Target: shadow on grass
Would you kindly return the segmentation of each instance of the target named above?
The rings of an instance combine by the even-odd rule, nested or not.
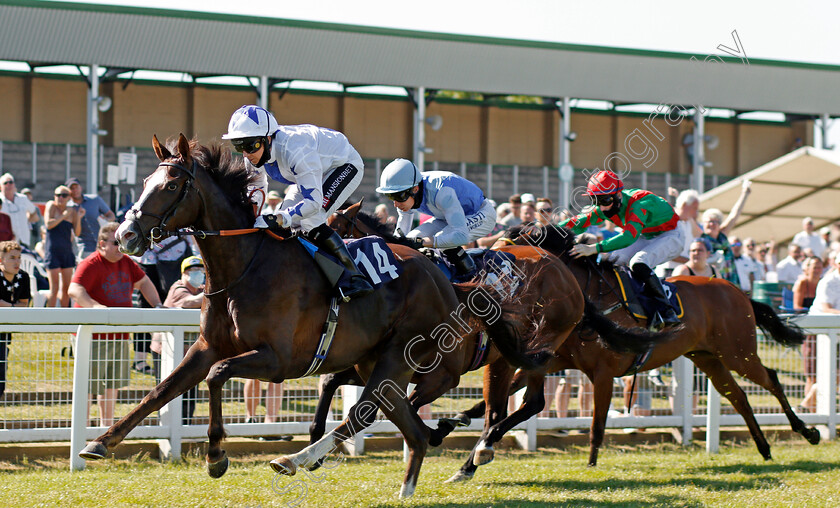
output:
[[[526,487],[557,490],[569,492],[601,491],[606,489],[619,490],[655,489],[665,487],[692,487],[707,490],[729,490],[770,488],[778,486],[781,482],[779,478],[767,475],[755,477],[744,480],[712,479],[701,477],[664,478],[660,481],[652,480],[632,480],[614,479],[586,481],[582,480],[515,481],[493,481],[488,483],[496,487]]]
[[[644,508],[650,507],[677,506],[691,508],[698,508],[705,505],[701,502],[684,499],[679,496],[669,495],[645,495],[645,499],[635,499],[631,501],[611,501],[595,500],[583,497],[577,498],[566,498],[554,502],[538,501],[531,501],[519,499],[495,499],[491,502],[463,503],[446,502],[442,503],[424,503],[423,507],[436,507],[459,508],[498,506],[503,507],[538,508],[563,506],[564,507],[620,508],[635,508],[639,507]],[[387,508],[401,505],[398,502],[369,505],[376,508]]]
[[[738,473],[751,474],[775,474],[794,471],[809,472],[820,472],[834,470],[840,465],[840,459],[834,462],[803,460],[786,463],[767,462],[759,464],[737,464],[701,466],[690,469],[699,473],[706,472],[718,474],[734,474]]]

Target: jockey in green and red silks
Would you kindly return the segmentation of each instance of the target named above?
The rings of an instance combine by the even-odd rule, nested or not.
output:
[[[666,200],[648,191],[639,189],[625,189],[621,180],[614,172],[601,170],[590,177],[585,195],[591,197],[593,206],[588,212],[561,222],[559,226],[570,228],[574,234],[581,234],[589,227],[609,220],[622,229],[622,233],[593,245],[577,244],[573,250],[573,257],[587,256],[607,252],[608,259],[616,264],[629,266],[635,278],[645,285],[645,293],[659,303],[664,310],[654,318],[653,327],[678,325],[679,320],[670,305],[658,277],[653,272],[652,268],[680,255],[684,246],[683,231],[677,227],[679,216]]]

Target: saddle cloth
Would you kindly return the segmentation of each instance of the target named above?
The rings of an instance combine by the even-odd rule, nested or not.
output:
[[[519,287],[521,276],[517,272],[514,255],[510,253],[478,248],[473,249],[464,250],[473,260],[476,268],[473,272],[463,275],[456,275],[455,269],[440,249],[423,249],[428,257],[440,268],[450,281],[454,283],[467,282],[477,277],[481,277],[480,283],[491,285],[498,291],[512,294]]]
[[[368,236],[360,239],[345,240],[348,251],[358,267],[376,290],[384,284],[398,278],[403,272],[402,264],[397,261],[393,253],[382,238],[372,236]],[[336,258],[322,250],[301,236],[297,236],[297,238],[310,254],[322,270],[331,284],[344,283],[349,279],[349,275],[343,265]]]
[[[644,295],[644,285],[633,278],[630,269],[624,266],[613,267],[618,281],[622,297],[627,306],[636,318],[646,320],[657,311],[660,310],[657,306],[655,301]],[[675,285],[664,280],[662,284],[672,306],[679,318],[683,318],[684,312],[681,300],[679,296]]]

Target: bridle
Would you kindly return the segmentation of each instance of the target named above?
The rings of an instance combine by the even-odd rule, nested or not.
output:
[[[148,212],[142,211],[134,205],[126,214],[126,219],[135,221],[143,237],[149,240],[152,245],[158,241],[174,234],[165,230],[168,221],[180,205],[186,198],[190,190],[194,190],[199,196],[202,202],[202,207],[206,208],[204,197],[193,183],[196,178],[195,171],[198,164],[193,160],[192,168],[188,168],[181,164],[173,162],[162,162],[157,166],[173,167],[181,170],[187,177],[186,182],[183,186],[179,196],[167,209],[162,215],[158,215]],[[147,232],[143,231],[142,225],[137,219],[144,215],[159,219],[159,224],[153,227]]]
[[[350,227],[346,234],[346,237],[351,238],[354,229],[359,232],[363,235],[367,235],[373,232],[367,232],[360,228],[357,221],[358,215],[352,218],[345,214],[343,211],[340,210],[333,213],[347,221],[350,225]]]

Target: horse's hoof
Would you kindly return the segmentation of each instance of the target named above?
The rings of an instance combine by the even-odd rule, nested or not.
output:
[[[273,460],[270,463],[270,465],[276,472],[290,476],[296,475],[297,465],[289,458],[284,456]]]
[[[810,444],[815,445],[819,444],[821,439],[821,435],[818,429],[813,427],[809,428],[806,428],[803,434],[806,439]]]
[[[455,416],[455,420],[457,420],[457,426],[461,427],[465,427],[470,425],[471,423],[471,418],[467,415],[463,413],[460,413]]]
[[[88,444],[79,454],[80,457],[87,460],[97,460],[101,459],[105,457],[107,453],[107,448],[102,443],[97,441],[93,441]]]
[[[314,471],[318,469],[322,466],[323,462],[323,458],[317,461],[307,468],[310,471]]]
[[[416,485],[412,482],[410,483],[404,483],[401,487],[399,498],[404,499],[411,497],[415,493]]]
[[[445,481],[444,483],[452,483],[470,481],[473,477],[473,473],[467,473],[463,471],[459,470],[457,473]]]
[[[229,460],[225,455],[221,460],[214,463],[207,462],[207,466],[208,474],[213,478],[219,478],[223,476],[227,470],[229,466]]]
[[[492,447],[486,447],[478,450],[475,455],[473,462],[475,466],[480,466],[485,465],[493,461],[494,457],[494,451]]]

